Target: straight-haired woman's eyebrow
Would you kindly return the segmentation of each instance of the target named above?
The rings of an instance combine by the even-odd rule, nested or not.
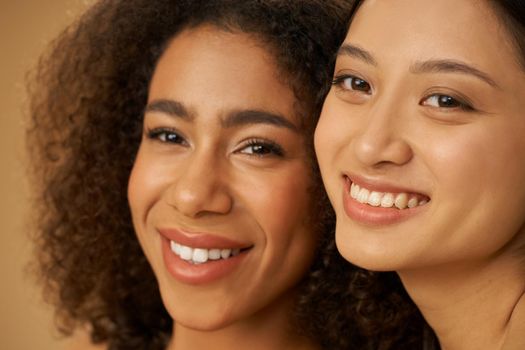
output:
[[[344,43],[338,50],[337,56],[350,56],[357,59],[361,60],[370,65],[377,66],[377,61],[373,57],[371,53],[355,45],[348,43]]]
[[[191,121],[194,119],[193,114],[180,102],[174,100],[168,99],[160,99],[149,102],[145,109],[145,113],[150,112],[159,112],[170,116],[177,117]]]
[[[221,121],[221,125],[226,128],[248,125],[257,124],[266,124],[273,125],[279,127],[283,127],[291,130],[295,132],[299,132],[299,128],[290,121],[283,116],[273,113],[264,111],[256,110],[241,110],[231,112]]]
[[[426,73],[457,73],[471,75],[496,88],[499,88],[496,82],[486,73],[466,63],[460,61],[448,59],[436,59],[425,61],[417,62],[410,67],[410,71],[415,74]]]

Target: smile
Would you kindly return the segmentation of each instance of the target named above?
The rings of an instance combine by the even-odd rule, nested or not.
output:
[[[417,194],[404,192],[398,193],[384,192],[374,191],[358,185],[356,183],[352,183],[350,187],[350,197],[362,204],[366,204],[374,207],[391,208],[396,208],[401,210],[409,208],[413,208],[424,205],[429,201],[427,197]]]
[[[378,227],[388,225],[396,224],[418,215],[427,208],[430,198],[426,195],[398,186],[368,181],[364,179],[344,176],[344,187],[342,199],[344,211],[348,217],[354,221],[365,225]]]
[[[242,250],[239,248],[214,248],[210,249],[200,248],[193,248],[189,246],[183,245],[172,240],[170,243],[170,247],[173,253],[181,258],[181,259],[193,264],[201,264],[205,263],[209,261],[214,261],[218,260],[223,259],[225,260],[238,255]]]

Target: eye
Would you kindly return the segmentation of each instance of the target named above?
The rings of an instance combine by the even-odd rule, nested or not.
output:
[[[371,89],[370,84],[366,81],[360,78],[350,75],[341,75],[335,77],[332,84],[339,87],[343,90],[352,91],[358,91],[363,92],[370,95]]]
[[[170,143],[183,145],[187,145],[186,140],[181,136],[180,136],[178,132],[172,129],[166,128],[159,128],[148,131],[147,135],[149,139],[156,140],[163,143]]]
[[[471,104],[459,98],[444,94],[432,94],[421,101],[421,105],[433,107],[438,108],[455,109],[459,109],[467,111],[474,110]]]
[[[284,151],[282,147],[273,141],[257,139],[248,140],[242,147],[238,152],[243,154],[247,154],[253,156],[263,157],[268,156],[272,156],[272,155],[280,157],[284,156]]]

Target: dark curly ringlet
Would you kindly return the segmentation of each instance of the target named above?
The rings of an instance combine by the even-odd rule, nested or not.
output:
[[[57,323],[64,334],[70,334],[79,327],[87,327],[95,343],[107,342],[109,349],[163,349],[171,336],[173,321],[163,306],[155,277],[135,236],[127,200],[127,182],[141,138],[143,116],[150,81],[157,61],[170,40],[182,30],[208,24],[226,31],[247,33],[261,42],[274,57],[283,80],[294,90],[298,101],[296,110],[306,134],[311,136],[325,95],[330,84],[335,54],[346,33],[353,0],[100,0],[55,40],[32,73],[29,86],[31,119],[27,134],[27,146],[31,159],[30,174],[33,180],[36,206],[34,224],[39,276],[47,298],[57,309]],[[316,261],[304,282],[297,305],[297,323],[306,335],[313,337],[329,350],[360,349],[410,349],[421,343],[422,331],[421,315],[407,297],[396,275],[370,273],[354,267],[342,259],[336,251],[333,237],[334,217],[323,190],[312,152],[312,166],[318,185],[314,190],[322,214],[319,226],[323,233]],[[312,137],[308,137],[309,149],[313,150]]]

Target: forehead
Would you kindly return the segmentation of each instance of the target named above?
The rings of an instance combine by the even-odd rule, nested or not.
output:
[[[190,105],[200,106],[205,104],[219,108],[223,105],[238,108],[253,107],[253,105],[270,105],[279,110],[288,109],[289,105],[296,100],[290,87],[281,80],[277,65],[274,57],[258,40],[248,34],[226,32],[212,26],[202,26],[192,29],[183,31],[170,41],[165,51],[161,57],[154,72],[149,92],[150,98],[155,97],[171,98],[181,100]]]
[[[510,43],[510,38],[486,0],[365,0],[355,17],[346,40],[387,56],[389,60],[396,59],[403,60],[423,60],[445,58],[463,60],[481,67],[489,68],[496,63],[506,66],[513,63],[512,69],[518,69],[515,53]]]

